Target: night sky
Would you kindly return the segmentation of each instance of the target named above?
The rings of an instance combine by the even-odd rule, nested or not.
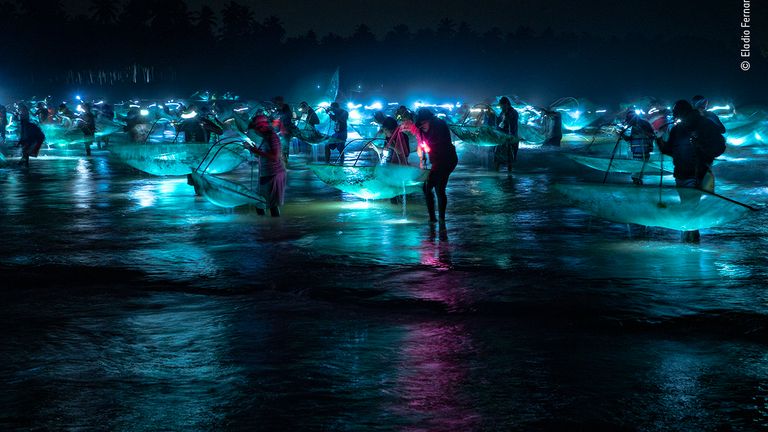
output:
[[[340,0],[310,1],[288,0],[241,0],[237,2],[252,6],[258,19],[272,15],[280,17],[285,26],[289,36],[300,34],[312,29],[321,35],[331,32],[347,36],[361,23],[368,25],[377,35],[382,36],[395,24],[407,24],[411,29],[436,26],[442,18],[450,18],[457,22],[464,21],[477,30],[485,30],[495,26],[505,31],[512,30],[523,24],[539,31],[550,27],[556,32],[588,32],[620,36],[637,32],[650,35],[657,34],[726,39],[730,33],[737,33],[741,4],[737,1],[685,1],[651,0],[631,2],[621,2],[610,0],[573,1],[569,0],[534,1],[518,0],[443,0],[439,1],[421,0]],[[89,2],[80,0],[64,0],[73,14],[87,13]],[[213,2],[205,0],[190,0],[186,3],[194,10],[205,4],[219,11],[227,2]]]
[[[4,69],[0,64],[0,78],[6,78],[8,93],[39,92],[41,81],[49,91],[76,91],[67,87],[67,77],[95,70],[121,71],[135,63],[176,76],[175,80],[126,90],[143,96],[159,91],[185,94],[203,86],[266,98],[276,88],[303,98],[307,86],[326,79],[336,67],[342,68],[341,89],[353,89],[360,83],[388,98],[440,96],[478,99],[513,93],[540,103],[566,95],[592,98],[609,104],[650,95],[672,100],[698,93],[752,103],[762,99],[760,91],[768,57],[768,9],[758,9],[759,3],[751,4],[753,69],[746,73],[738,69],[743,1],[650,0],[633,2],[552,0],[548,1],[498,0],[459,1],[365,0],[292,1],[288,0],[239,0],[251,8],[256,28],[270,16],[277,17],[285,33],[280,42],[268,42],[272,57],[281,59],[268,74],[261,73],[257,79],[246,71],[260,69],[262,61],[253,50],[263,49],[265,43],[249,35],[227,39],[221,12],[230,2],[184,0],[192,23],[201,6],[209,5],[216,13],[212,39],[206,46],[188,36],[189,29],[162,28],[149,19],[138,26],[94,28],[91,1],[61,0],[69,16],[67,36],[53,24],[36,29],[24,21],[16,31],[21,43],[0,47],[3,58],[10,59]],[[77,59],[79,52],[64,53],[48,44],[34,47],[47,30],[78,45],[78,38],[92,47],[94,55]],[[438,30],[446,18],[457,31],[465,22],[476,36],[465,39],[459,31],[449,41],[438,36],[424,42],[419,32]],[[369,28],[378,41],[360,41],[352,36],[362,23]],[[401,24],[409,28],[404,43],[391,43],[394,27]],[[25,80],[28,70],[48,74],[36,81]],[[483,37],[498,28],[496,42],[483,43]],[[310,29],[316,33],[314,45],[301,39]],[[210,56],[204,69],[193,60]],[[41,54],[39,62],[30,61],[29,51]],[[126,1],[117,1],[118,20]],[[148,11],[156,0],[145,0]],[[170,4],[175,0],[157,0],[161,4]],[[41,6],[57,0],[41,0]]]

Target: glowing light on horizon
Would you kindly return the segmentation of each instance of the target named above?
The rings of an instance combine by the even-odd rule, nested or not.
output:
[[[370,105],[366,105],[365,108],[367,110],[381,110],[383,107],[382,103],[377,101]]]
[[[726,105],[724,106],[713,106],[713,107],[706,110],[712,112],[720,110],[729,110],[731,109],[730,105]]]
[[[193,110],[192,112],[186,113],[181,114],[181,118],[186,119],[190,119],[194,118],[198,115],[196,111]]]
[[[727,139],[727,143],[738,146],[744,144],[744,142],[747,140],[745,139],[747,138],[743,137],[738,138],[730,137],[728,138]]]
[[[348,102],[347,104],[347,108],[350,110],[354,110],[362,107],[362,104],[355,104],[352,102]]]
[[[141,109],[140,111],[140,115],[144,116],[148,116],[149,114],[149,110],[145,109]]]

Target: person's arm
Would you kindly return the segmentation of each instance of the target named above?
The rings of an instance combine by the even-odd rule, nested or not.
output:
[[[279,138],[276,134],[272,133],[269,138],[264,138],[265,140],[270,138],[271,142],[270,151],[268,152],[262,150],[252,145],[246,144],[248,150],[255,154],[255,155],[276,161],[281,159],[280,142]]]

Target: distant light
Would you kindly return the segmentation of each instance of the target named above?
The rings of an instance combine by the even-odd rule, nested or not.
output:
[[[190,119],[194,118],[198,115],[196,111],[193,110],[192,112],[186,113],[181,114],[181,118],[186,119]]]
[[[79,100],[81,100],[81,96],[80,95],[76,95],[76,99]]]
[[[359,111],[355,109],[351,109],[349,112],[349,118],[351,119],[358,120],[362,119],[362,116]]]
[[[365,109],[368,110],[381,110],[383,107],[382,103],[377,101],[378,102],[375,102],[370,105],[365,106]]]
[[[595,113],[604,113],[608,111],[605,109],[599,109],[601,110],[596,110]]]
[[[347,104],[347,108],[350,110],[358,109],[358,108],[362,107],[362,104],[355,104],[352,102],[348,102]]]
[[[325,101],[321,102],[320,102],[318,106],[322,108],[325,108],[330,107],[330,103]]]
[[[577,110],[573,112],[568,112],[568,114],[571,118],[575,119],[579,119],[581,115],[581,112],[578,110]]]
[[[754,135],[756,140],[758,141],[762,141],[763,139],[761,135],[757,132],[755,132]]]
[[[149,114],[149,110],[145,109],[141,109],[140,111],[140,115],[144,116],[148,116]]]
[[[85,112],[85,110],[82,105],[78,104],[76,108],[76,111],[83,113]]]
[[[453,111],[454,105],[452,104],[447,103],[445,104],[439,105],[439,107],[449,110]]]
[[[240,112],[247,111],[248,109],[248,107],[243,107],[239,108],[235,108],[234,111],[236,112]]]
[[[728,143],[734,145],[738,146],[744,144],[744,143],[746,140],[746,138],[744,137],[737,138],[729,137],[727,140]]]
[[[394,106],[399,105],[399,102],[392,102],[387,104],[389,105],[387,106]]]
[[[366,209],[370,208],[370,203],[367,201],[362,201],[360,202],[355,202],[344,204],[342,207],[346,209]],[[366,200],[371,199],[376,197],[376,195],[367,190],[363,190],[353,194]]]
[[[635,109],[635,114],[640,115],[645,114],[643,110],[641,109]]]
[[[140,108],[140,105],[132,104],[130,104],[129,107],[132,108]]]
[[[730,105],[727,105],[723,106],[714,106],[706,111],[712,111],[710,112],[721,110],[729,110],[731,109]]]
[[[320,85],[317,85],[316,88],[319,89],[320,89]]]

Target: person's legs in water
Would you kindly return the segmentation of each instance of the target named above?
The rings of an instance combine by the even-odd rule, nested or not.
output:
[[[436,182],[435,187],[436,192],[437,196],[438,208],[439,220],[444,223],[445,220],[447,204],[447,197],[446,190],[449,176],[450,172],[446,173],[441,173]]]
[[[430,172],[427,179],[424,183],[423,188],[424,193],[430,222],[437,222],[437,218],[435,216],[435,200],[434,195],[432,191],[435,187],[434,179],[437,173],[434,172]]]
[[[697,190],[698,182],[694,177],[690,179],[676,179],[676,183],[677,191],[680,197],[681,205],[696,205],[700,199],[701,195],[701,192]],[[698,243],[700,240],[700,232],[697,230],[691,230],[689,231],[683,231],[681,235],[681,241],[689,243]]]
[[[280,212],[279,207],[271,207],[270,209],[270,213],[272,217],[278,217],[280,216]]]

